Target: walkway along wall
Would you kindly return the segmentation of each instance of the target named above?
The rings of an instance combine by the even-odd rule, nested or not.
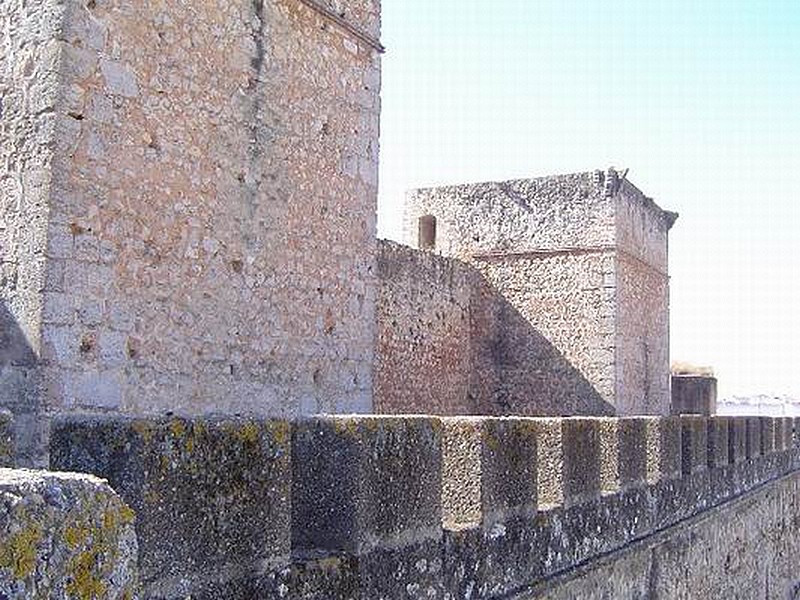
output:
[[[577,589],[580,597],[718,598],[735,589],[747,592],[742,597],[787,598],[800,580],[800,541],[796,534],[800,508],[793,498],[800,484],[800,423],[786,418],[545,418],[329,417],[292,422],[237,419],[141,419],[68,417],[56,423],[51,449],[52,466],[103,475],[136,512],[144,598],[293,598],[297,599],[508,598],[569,597]]]

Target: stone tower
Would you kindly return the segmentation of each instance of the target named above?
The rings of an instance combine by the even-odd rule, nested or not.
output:
[[[371,410],[371,369],[374,339],[374,276],[380,89],[380,0],[211,0],[203,2],[100,0],[5,0],[0,11],[0,404],[17,412],[23,446],[38,415],[69,411],[174,412],[192,414],[214,411],[289,415],[320,410],[358,412]]]
[[[465,260],[481,271],[498,295],[492,336],[479,363],[493,366],[496,373],[483,372],[482,381],[494,380],[489,405],[499,405],[509,414],[669,414],[669,341],[668,232],[678,215],[663,210],[615,170],[602,171],[500,183],[488,183],[418,190],[409,194],[405,213],[405,242],[409,245]]]

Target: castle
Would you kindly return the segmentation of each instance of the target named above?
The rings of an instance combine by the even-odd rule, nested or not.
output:
[[[405,246],[376,240],[381,57],[379,0],[236,0],[129,2],[118,0],[5,0],[0,18],[0,409],[0,465],[52,470],[0,470],[0,598],[292,598],[296,600],[362,598],[786,597],[797,592],[800,423],[788,418],[670,417],[667,235],[677,215],[663,210],[614,169],[548,178],[417,190],[406,198]]]

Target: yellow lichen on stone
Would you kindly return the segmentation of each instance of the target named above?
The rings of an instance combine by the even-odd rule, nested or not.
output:
[[[97,575],[98,568],[97,561],[99,552],[99,548],[94,550],[88,550],[81,553],[73,560],[70,570],[71,572],[71,580],[67,583],[66,588],[67,593],[81,600],[98,600],[105,597],[106,591],[106,585]]]
[[[244,444],[250,445],[254,445],[258,443],[260,431],[257,425],[252,422],[247,422],[235,431],[235,435],[238,440]]]
[[[149,424],[144,420],[135,420],[132,425],[132,429],[139,435],[141,436],[145,443],[149,443],[153,437],[153,432]]]
[[[288,422],[284,421],[278,421],[270,424],[268,429],[277,445],[282,447],[287,446],[290,441],[291,435],[291,428]]]
[[[37,546],[41,538],[41,531],[40,526],[33,524],[10,536],[7,540],[0,542],[0,568],[6,568],[11,570],[15,579],[22,580],[31,575],[35,571],[37,556]]]
[[[175,438],[181,437],[185,434],[186,428],[185,424],[182,420],[176,419],[171,421],[169,427],[172,434]]]
[[[72,549],[79,547],[86,540],[88,533],[86,529],[77,525],[72,525],[67,527],[64,534],[64,538],[69,547]]]

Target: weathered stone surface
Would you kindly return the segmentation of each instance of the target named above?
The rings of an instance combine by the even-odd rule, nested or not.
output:
[[[533,518],[537,509],[537,443],[535,421],[527,419],[504,418],[496,419],[470,419],[446,418],[442,420],[444,433],[443,448],[442,503],[443,521],[446,527],[456,529],[471,525],[481,525],[486,528],[516,518]]]
[[[664,212],[612,169],[607,172],[584,173],[515,181],[473,184],[411,191],[406,202],[404,242],[418,248],[420,222],[436,218],[435,252],[475,264],[503,300],[501,320],[509,335],[497,336],[503,398],[512,414],[550,414],[669,414],[667,233],[676,215]]]
[[[538,506],[540,510],[546,510],[564,505],[564,439],[561,419],[553,418],[535,419],[534,424],[537,437],[537,492]]]
[[[91,476],[65,473],[0,469],[0,597],[10,600],[65,600],[88,599],[130,600],[137,594],[137,543],[134,528],[134,513],[105,482]]]
[[[10,412],[6,411],[0,410],[0,468],[5,467],[10,467],[14,465],[14,443],[13,418]]]
[[[684,476],[705,471],[708,465],[708,430],[707,419],[703,417],[681,416],[682,432],[681,436],[682,446],[682,473]]]
[[[128,0],[89,2],[77,0],[6,1],[0,9],[4,51],[0,55],[0,130],[0,224],[0,324],[4,336],[0,358],[0,383],[14,382],[13,390],[0,384],[0,405],[37,414],[43,406],[55,412],[110,410],[133,414],[237,412],[279,416],[321,412],[366,412],[372,409],[372,368],[374,351],[375,255],[380,73],[380,55],[358,32],[380,33],[380,3],[376,0],[337,1],[331,15],[298,0],[213,0],[202,3],[145,3],[132,10]]]
[[[601,491],[605,494],[617,493],[630,487],[646,483],[647,479],[647,418],[632,418],[610,419],[599,419],[601,458]]]
[[[776,451],[776,419],[771,417],[759,417],[760,427],[761,453],[764,455],[770,454]]]
[[[729,422],[729,464],[738,464],[747,459],[747,421],[743,418],[731,418]]]
[[[320,417],[297,422],[292,438],[293,460],[292,534],[292,555],[301,560],[344,555],[352,558],[362,598],[392,597],[388,590],[409,588],[417,591],[409,597],[427,597],[429,588],[441,595],[441,580],[437,570],[426,567],[441,560],[439,547],[442,534],[441,488],[442,482],[442,428],[438,419],[418,417]],[[414,568],[424,560],[425,568]]]
[[[747,458],[751,460],[756,458],[762,454],[761,429],[761,423],[759,417],[746,417],[746,450]]]
[[[708,419],[708,427],[707,434],[708,446],[707,459],[709,468],[720,468],[729,464],[730,444],[730,426],[732,419],[729,417],[723,417],[715,416]]]
[[[223,418],[184,419],[180,418],[144,419],[74,417],[61,419],[54,425],[51,444],[51,461],[53,468],[88,472],[105,478],[136,512],[141,575],[146,598],[213,597],[222,589],[226,598],[245,598],[272,593],[277,589],[290,555],[291,475],[290,426],[284,421]]]
[[[482,475],[483,469],[482,461],[483,453],[482,418],[453,418],[442,418],[442,523],[446,529],[456,530],[480,525],[483,517]]]
[[[646,418],[646,429],[647,481],[652,484],[662,480],[676,479],[681,476],[682,464],[682,425],[680,419],[676,417],[668,417],[664,418]]]
[[[676,415],[687,414],[695,414],[703,416],[710,416],[716,414],[717,402],[717,380],[714,376],[694,375],[672,375],[671,380],[672,414]]]
[[[800,476],[795,474],[730,503],[706,512],[697,518],[680,524],[531,589],[506,596],[515,600],[556,600],[622,598],[687,598],[706,599],[729,598],[794,598],[800,588],[800,537],[794,534],[800,514],[796,498],[800,492]]]
[[[496,394],[499,384],[497,368],[487,348],[498,334],[497,323],[486,308],[490,290],[484,278],[471,266],[458,260],[418,251],[390,242],[378,241],[377,347],[374,380],[375,412],[390,414],[492,415],[504,413],[504,407]]]
[[[592,500],[600,495],[600,431],[601,419],[566,418],[562,420],[562,438],[564,458],[563,468],[564,498],[564,504],[566,508]]]

